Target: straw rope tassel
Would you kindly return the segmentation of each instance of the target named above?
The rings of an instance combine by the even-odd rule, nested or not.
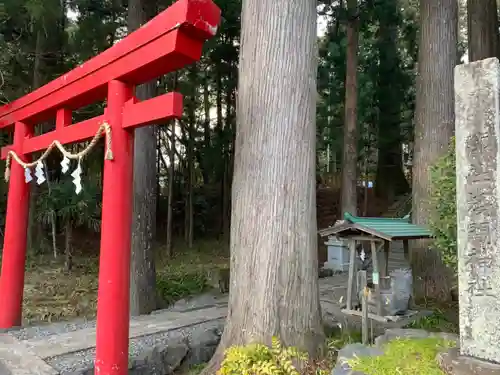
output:
[[[85,149],[75,154],[73,154],[66,150],[62,144],[58,140],[54,140],[39,158],[29,163],[23,161],[14,150],[9,151],[6,160],[6,168],[4,174],[5,181],[9,181],[11,164],[13,159],[25,169],[27,168],[31,168],[41,161],[44,161],[55,146],[62,154],[65,157],[72,160],[82,160],[94,147],[102,136],[106,135],[105,158],[107,160],[113,160],[112,144],[111,127],[106,122],[101,125],[89,144]]]

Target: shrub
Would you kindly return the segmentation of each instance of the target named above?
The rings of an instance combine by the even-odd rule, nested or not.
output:
[[[455,139],[452,138],[448,152],[437,161],[431,168],[431,183],[430,206],[432,209],[429,225],[434,237],[434,247],[442,252],[444,262],[448,266],[456,273],[457,267],[457,228],[456,205],[456,178],[455,145]]]
[[[156,284],[158,292],[166,303],[170,304],[183,298],[202,293],[208,288],[206,277],[203,272],[196,270],[192,272],[181,271],[175,272],[171,270],[165,272],[158,272],[157,277]]]
[[[392,341],[383,346],[384,354],[380,356],[368,357],[360,357],[347,361],[354,373],[365,373],[373,375],[391,375],[408,374],[431,375],[444,375],[439,366],[436,357],[438,353],[456,345],[455,341],[450,341],[434,337],[417,339],[405,338]]]
[[[273,337],[271,347],[261,344],[256,343],[243,346],[234,346],[227,349],[220,369],[217,375],[299,375],[298,369],[294,366],[293,361],[307,361],[307,355],[299,351],[293,347],[284,348],[278,338]]]

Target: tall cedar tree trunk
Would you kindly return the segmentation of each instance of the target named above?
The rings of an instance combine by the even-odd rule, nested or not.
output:
[[[292,2],[285,0],[244,0],[242,6],[241,51],[239,65],[239,78],[230,242],[231,255],[229,304],[227,321],[220,345],[203,374],[213,374],[220,364],[225,349],[231,345],[246,344],[255,341],[270,344],[272,336],[278,336],[286,346],[295,346],[316,357],[323,348],[324,335],[319,304],[315,176],[316,127],[315,123],[317,58],[316,39],[316,3],[308,1]]]
[[[470,62],[480,60],[491,57],[500,57],[499,36],[499,27],[497,5],[496,0],[467,0],[467,14],[468,36],[468,57]]]
[[[342,196],[341,215],[346,212],[356,215],[357,211],[357,137],[357,76],[358,60],[359,24],[357,9],[357,0],[348,0],[347,4],[348,8],[347,43],[346,60],[346,72],[345,89],[346,87],[345,106],[344,141],[342,164],[342,187],[341,192]]]
[[[156,126],[148,126],[135,130],[134,150],[133,209],[131,264],[130,309],[132,316],[147,314],[156,309],[157,302],[156,295],[156,273],[154,255],[154,240],[156,228],[156,186],[157,182],[156,167]],[[128,7],[128,29],[129,33],[135,30],[144,24],[156,14],[156,0],[129,0]],[[153,97],[156,92],[156,81],[140,86],[136,89],[136,95],[141,101]]]
[[[415,119],[415,137],[413,167],[413,205],[412,218],[414,223],[427,226],[432,212],[428,202],[430,197],[430,167],[447,151],[450,140],[454,133],[454,67],[456,62],[458,7],[456,0],[421,0],[420,11],[420,21],[421,27],[419,47]],[[415,241],[411,254],[415,291],[415,297],[419,298],[422,294],[428,297],[446,299],[450,297],[450,280],[437,251],[428,248],[428,241]]]

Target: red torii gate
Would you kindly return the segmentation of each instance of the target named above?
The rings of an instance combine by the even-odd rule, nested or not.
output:
[[[47,149],[56,139],[63,145],[93,138],[102,124],[107,123],[111,129],[113,160],[104,160],[104,170],[97,324],[95,374],[126,374],[128,370],[130,258],[133,160],[133,128],[180,117],[182,113],[182,96],[178,93],[169,93],[139,103],[134,94],[135,87],[200,59],[204,41],[215,35],[220,19],[220,9],[210,0],[179,0],[152,20],[109,49],[66,74],[25,96],[0,108],[0,129],[14,125],[14,144],[1,149],[1,159],[6,159],[11,149],[26,161],[33,152]],[[29,184],[25,183],[24,170],[18,163],[12,161],[10,176],[0,286],[2,305],[0,312],[0,329],[21,325],[28,213]],[[107,98],[107,107],[103,115],[75,124],[71,124],[73,110]],[[33,137],[33,125],[56,117],[56,130]]]

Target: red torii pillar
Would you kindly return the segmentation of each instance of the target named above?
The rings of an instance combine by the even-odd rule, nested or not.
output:
[[[142,27],[109,49],[73,70],[33,92],[0,109],[0,129],[15,125],[13,145],[2,148],[1,156],[4,160],[12,149],[25,161],[34,152],[47,149],[55,139],[64,144],[86,140],[93,137],[102,124],[106,122],[111,129],[113,160],[104,160],[104,172],[99,279],[95,373],[103,375],[114,374],[123,375],[128,373],[129,305],[131,223],[133,160],[133,130],[137,127],[181,117],[182,111],[182,96],[177,93],[170,93],[139,103],[134,95],[135,87],[198,60],[201,56],[203,42],[214,35],[220,20],[220,9],[210,0],[180,0]],[[0,329],[21,325],[25,264],[29,185],[24,182],[24,169],[12,160],[10,175],[4,243],[0,281],[0,297],[2,301],[0,312]],[[107,106],[104,115],[71,125],[71,112],[90,103],[107,98]],[[56,117],[56,130],[32,138],[33,125]]]

